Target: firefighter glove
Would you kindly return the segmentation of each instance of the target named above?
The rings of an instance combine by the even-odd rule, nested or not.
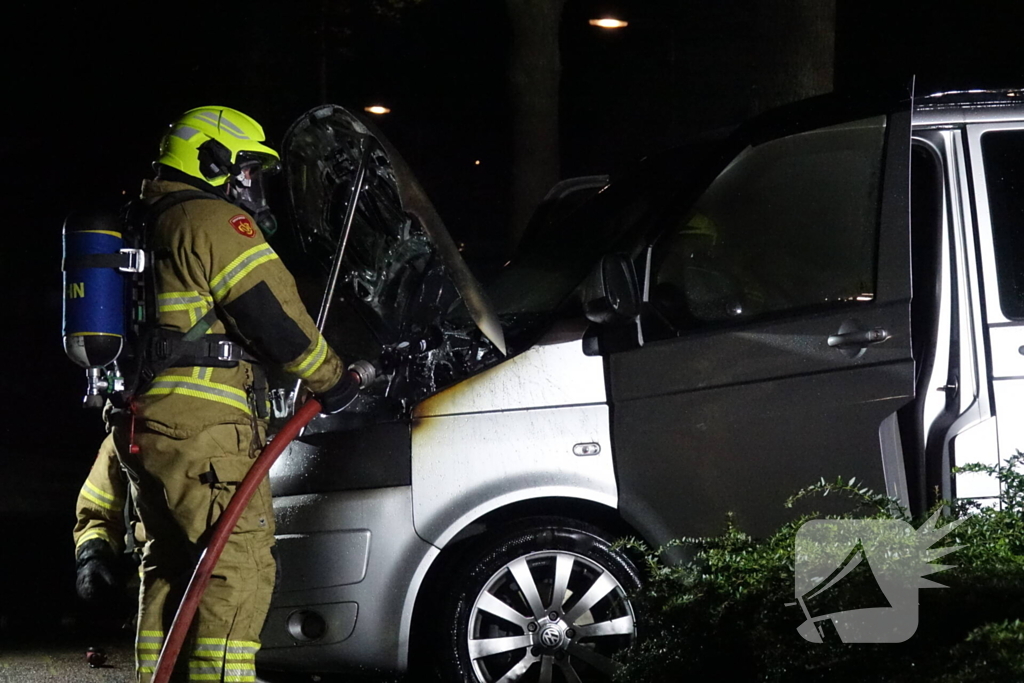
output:
[[[340,412],[350,405],[357,396],[362,384],[360,374],[350,370],[343,373],[342,378],[331,388],[317,396],[321,404],[321,412],[325,414],[334,414]]]
[[[99,602],[112,597],[116,593],[119,582],[117,578],[117,557],[113,549],[103,539],[93,539],[81,544],[77,554],[77,568],[76,589],[79,596],[84,600],[90,602]]]

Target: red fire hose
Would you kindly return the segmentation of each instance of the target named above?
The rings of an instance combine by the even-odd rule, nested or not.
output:
[[[245,508],[273,464],[284,449],[321,410],[321,404],[315,398],[309,398],[262,451],[237,489],[226,510],[217,522],[208,546],[203,553],[190,581],[159,656],[152,683],[168,683],[198,606],[208,584],[213,570],[232,532]]]

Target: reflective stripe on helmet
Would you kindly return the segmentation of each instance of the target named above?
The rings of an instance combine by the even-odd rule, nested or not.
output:
[[[218,127],[236,138],[246,140],[251,139],[250,136],[246,135],[242,129],[230,122],[223,114],[222,111],[219,117],[211,112],[199,112],[196,116]]]
[[[188,126],[181,125],[174,128],[170,134],[174,136],[186,141],[190,140],[199,133],[198,129]]]

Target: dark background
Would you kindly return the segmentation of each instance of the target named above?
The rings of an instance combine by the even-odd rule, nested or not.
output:
[[[510,30],[505,4],[499,0],[426,0],[380,14],[368,2],[120,3],[6,3],[0,45],[3,93],[0,121],[4,227],[0,244],[2,400],[0,411],[0,645],[32,627],[74,615],[72,529],[75,498],[103,434],[99,417],[80,408],[84,374],[64,356],[61,344],[61,224],[71,209],[100,205],[115,206],[138,190],[166,125],[183,110],[205,104],[228,105],[250,113],[266,127],[272,145],[299,114],[326,99],[357,110],[380,101],[394,111],[374,121],[406,157],[458,241],[465,242],[467,260],[483,269],[505,257],[512,141],[507,79]],[[793,32],[765,30],[763,5],[791,0],[625,1],[567,0],[560,31],[562,68],[560,114],[562,177],[621,171],[644,155],[736,124],[753,114],[766,95],[757,71],[764,55],[805,37]],[[1021,3],[837,0],[834,83],[837,90],[863,91],[916,74],[918,94],[943,90],[1024,85],[1024,8]],[[624,31],[606,32],[588,26],[585,19],[610,10],[631,23]]]

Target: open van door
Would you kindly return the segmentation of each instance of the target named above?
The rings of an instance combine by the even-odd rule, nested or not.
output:
[[[895,412],[914,396],[914,365],[910,336],[909,172],[912,105],[906,100],[897,111],[852,110],[809,103],[778,112],[771,121],[738,133],[736,153],[701,193],[691,193],[663,218],[648,249],[642,348],[607,353],[616,468],[622,516],[655,543],[674,537],[717,534],[731,511],[742,531],[765,535],[794,514],[782,506],[787,497],[806,485],[841,477],[906,500],[906,482]]]

